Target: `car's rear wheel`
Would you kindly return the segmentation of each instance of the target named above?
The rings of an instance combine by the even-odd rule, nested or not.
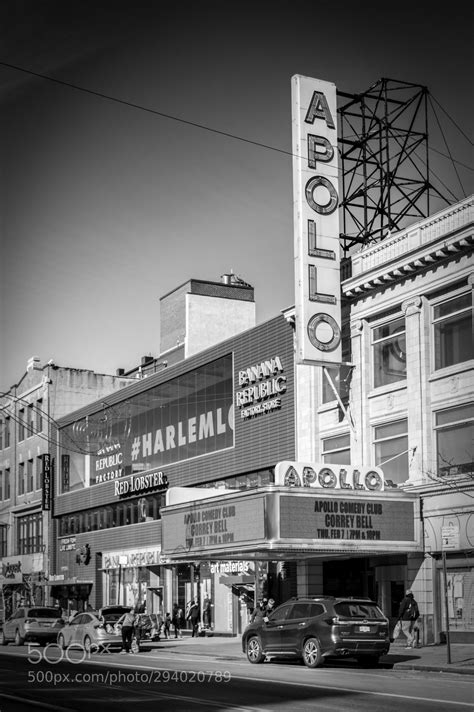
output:
[[[246,650],[247,658],[251,664],[259,664],[263,662],[265,656],[264,655],[260,641],[258,637],[254,636],[249,638],[246,645]]]
[[[20,646],[22,646],[24,643],[24,638],[20,635],[20,631],[18,629],[15,634],[15,645]]]
[[[63,634],[59,634],[57,641],[58,646],[63,650],[66,648],[65,639]]]
[[[362,655],[364,656],[359,656],[358,655],[357,660],[360,665],[364,667],[374,667],[378,666],[379,662],[379,656],[377,655]]]
[[[5,646],[9,643],[5,637],[3,630],[1,631],[0,632],[0,645]]]
[[[302,656],[305,665],[310,668],[315,668],[322,664],[323,660],[321,650],[319,643],[316,638],[310,638],[305,641],[303,647]]]

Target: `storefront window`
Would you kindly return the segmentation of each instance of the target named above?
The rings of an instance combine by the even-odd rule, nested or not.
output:
[[[350,434],[344,434],[328,438],[322,439],[322,458],[324,463],[341,464],[345,464],[349,465],[351,461],[350,452]]]
[[[449,627],[451,632],[464,631],[474,631],[474,570],[467,568],[450,568],[447,572],[446,582],[449,623]],[[445,605],[442,606],[442,627],[446,631],[446,618]],[[445,591],[442,571],[440,571],[440,577],[441,591]]]
[[[384,473],[385,479],[394,484],[400,484],[404,482],[408,479],[408,424],[406,419],[404,419],[387,424],[375,427],[374,432],[375,465],[381,468]]]
[[[474,407],[471,403],[435,413],[435,423],[437,450],[437,468],[439,476],[450,476],[472,472],[474,465]]]
[[[381,326],[377,327],[372,330],[372,341],[374,376],[374,387],[378,387],[406,379],[406,352],[405,329],[405,322],[404,318],[399,318]]]
[[[446,301],[433,307],[434,346],[435,358],[435,369],[443,368],[472,359],[474,351],[473,336],[473,313],[471,292]]]

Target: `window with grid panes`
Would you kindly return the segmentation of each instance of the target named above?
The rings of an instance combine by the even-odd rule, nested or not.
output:
[[[399,484],[408,480],[408,421],[405,419],[400,420],[374,427],[373,431],[374,435],[375,465],[381,468],[384,473],[385,479],[391,480],[394,484]]]
[[[435,412],[435,424],[437,459],[437,471],[439,476],[450,476],[473,472],[474,462],[474,405],[471,403]]]
[[[473,312],[471,291],[433,306],[434,351],[435,365],[436,370],[472,359],[474,353],[473,330]]]
[[[344,434],[322,439],[322,458],[324,463],[329,464],[345,464],[349,465],[351,461],[350,454],[350,434]]]
[[[398,318],[380,326],[372,328],[372,343],[374,387],[379,387],[400,381],[406,379],[406,355],[405,322],[405,318]]]

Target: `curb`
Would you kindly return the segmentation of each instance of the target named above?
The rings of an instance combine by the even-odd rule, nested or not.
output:
[[[411,664],[407,663],[398,663],[393,665],[393,669],[402,669],[445,673],[467,675],[474,675],[474,668],[471,669],[463,667],[452,667],[444,666]]]
[[[459,667],[455,665],[451,666],[431,664],[407,663],[401,662],[392,664],[385,662],[385,666],[390,665],[394,670],[398,669],[445,673],[467,675],[474,675],[474,666]],[[198,657],[203,656],[209,656],[221,661],[241,661],[245,660],[245,656],[238,656],[230,654],[220,654],[215,651],[207,653],[199,651],[186,650],[186,654]],[[173,655],[182,655],[184,650],[169,650],[167,652]]]

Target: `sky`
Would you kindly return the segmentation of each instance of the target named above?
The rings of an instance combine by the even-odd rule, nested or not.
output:
[[[455,202],[473,193],[469,136],[472,119],[472,13],[467,2],[454,2],[448,7],[430,2],[365,3],[294,0],[135,2],[4,0],[0,10],[0,221],[1,236],[0,325],[0,392],[20,381],[31,355],[64,366],[114,374],[117,368],[132,369],[144,355],[159,356],[159,298],[191,278],[215,281],[231,270],[255,288],[258,324],[294,304],[292,160],[291,155],[291,76],[301,74],[335,83],[338,90],[354,94],[363,92],[383,77],[425,85],[441,108],[430,135],[435,170]],[[93,91],[89,94],[15,69],[11,65]],[[442,153],[458,160],[456,171]],[[434,203],[432,213],[447,206]]]

